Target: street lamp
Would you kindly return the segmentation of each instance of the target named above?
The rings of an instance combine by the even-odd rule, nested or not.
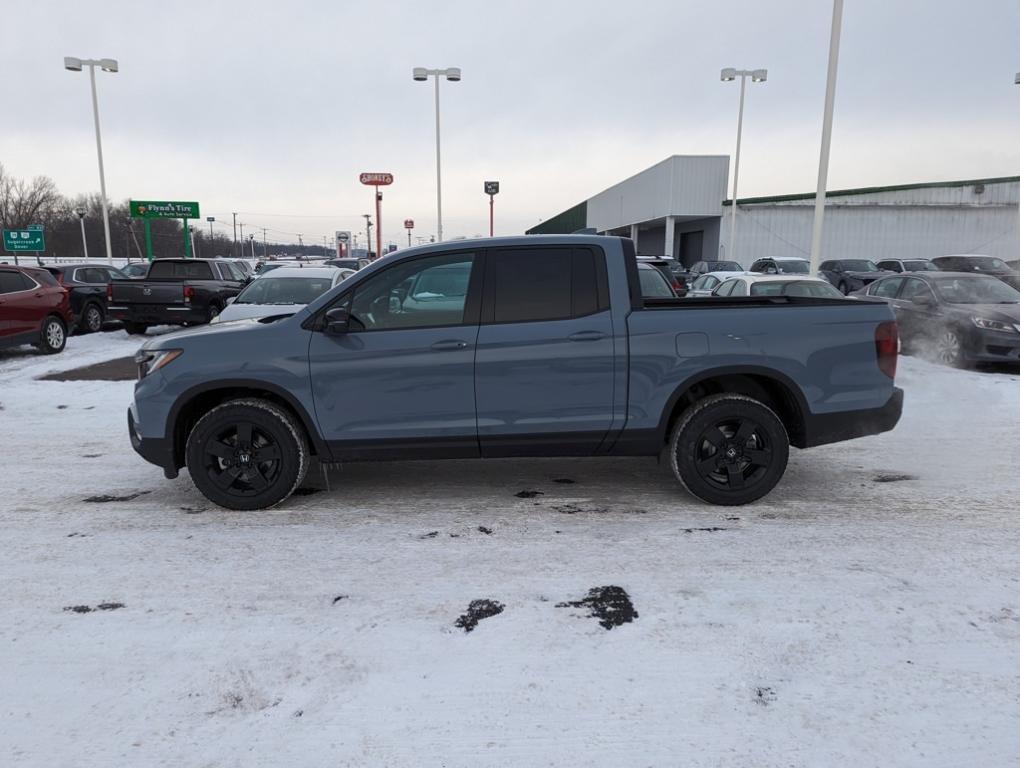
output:
[[[732,207],[731,216],[731,231],[729,241],[729,252],[725,255],[728,260],[735,260],[735,238],[737,203],[737,198],[743,115],[746,81],[747,77],[751,77],[753,83],[765,82],[767,78],[767,69],[743,70],[738,70],[734,68],[725,68],[721,70],[720,79],[724,82],[730,82],[740,77],[740,87],[736,147],[734,166]]]
[[[108,263],[112,265],[112,250],[102,149],[95,76],[95,67],[99,67],[103,72],[114,73],[119,72],[119,66],[116,60],[107,58],[101,59],[82,59],[74,57],[64,57],[64,66],[66,70],[78,72],[82,71],[84,66],[88,66],[89,70],[99,169],[106,248]]]
[[[366,255],[370,257],[371,251],[371,228],[373,225],[371,219],[371,214],[362,214],[366,221]],[[376,255],[378,259],[379,254]]]
[[[425,82],[431,76],[435,78],[436,167],[437,197],[437,226],[438,240],[442,241],[441,167],[440,156],[440,101],[439,90],[440,76],[445,76],[448,81],[457,82],[461,80],[461,69],[457,67],[451,67],[444,69],[431,69],[420,67],[414,67],[412,72],[414,81]]]
[[[84,208],[78,208],[73,211],[79,218],[80,222],[82,239],[84,260],[88,262],[88,256],[87,243],[84,224],[84,218],[87,212]]]

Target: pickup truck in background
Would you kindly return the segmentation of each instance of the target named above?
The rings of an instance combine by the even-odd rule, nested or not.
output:
[[[150,325],[191,325],[207,323],[225,307],[228,299],[237,295],[244,286],[247,278],[233,265],[226,260],[186,258],[182,259],[159,259],[152,262],[144,279],[114,280],[107,284],[107,315],[110,319],[122,321],[128,334],[144,334]]]
[[[259,509],[282,502],[300,485],[313,455],[322,464],[361,460],[550,456],[666,456],[678,481],[698,498],[723,506],[750,503],[769,493],[785,473],[790,445],[803,448],[892,430],[901,415],[902,391],[894,386],[898,328],[887,305],[843,299],[788,296],[680,299],[643,297],[632,241],[614,237],[567,235],[500,238],[434,244],[396,252],[364,268],[292,316],[227,323],[149,340],[138,353],[139,378],[127,419],[133,449],[173,478],[184,465],[199,490],[214,503],[233,509]]]

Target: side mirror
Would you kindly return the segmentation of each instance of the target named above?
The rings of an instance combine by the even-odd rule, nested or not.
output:
[[[931,306],[935,304],[931,296],[927,294],[919,294],[914,296],[913,296],[911,300],[913,304],[921,306]]]
[[[347,308],[341,307],[337,307],[327,311],[325,317],[324,332],[328,335],[341,335],[347,333],[349,329],[350,317]]]

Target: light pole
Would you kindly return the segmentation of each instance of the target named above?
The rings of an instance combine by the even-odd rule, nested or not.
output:
[[[66,70],[81,72],[84,66],[88,66],[89,70],[97,149],[106,247],[108,264],[112,264],[112,249],[102,149],[100,125],[95,76],[95,67],[99,66],[102,71],[112,73],[119,72],[119,66],[116,60],[107,58],[101,59],[82,59],[74,57],[64,57],[64,66]]]
[[[371,247],[371,229],[372,225],[371,218],[371,214],[364,214],[363,216],[366,221],[366,255],[370,257]]]
[[[1018,199],[1018,213],[1017,226],[1018,248],[1018,257],[1020,257],[1020,199]],[[1014,85],[1020,85],[1020,72],[1015,74]]]
[[[843,0],[834,0],[829,52],[819,167],[816,191],[810,261],[810,272],[816,276],[821,259],[821,249],[826,188],[831,140],[832,123],[840,41]]]
[[[250,233],[249,239],[251,247],[251,257],[254,262],[256,260],[255,247],[255,235]]]
[[[443,241],[442,221],[441,178],[440,133],[440,101],[439,90],[440,76],[445,76],[448,81],[457,82],[461,81],[461,69],[457,67],[451,67],[444,69],[429,69],[416,66],[413,70],[413,80],[425,82],[429,76],[435,77],[435,104],[436,168],[437,198],[437,226],[438,240]]]
[[[213,235],[213,224],[215,221],[215,217],[206,217],[207,222],[209,223],[210,237],[210,242],[212,241]]]
[[[233,243],[231,253],[232,257],[234,254],[243,255],[243,244],[242,247],[242,251],[238,254],[237,217],[237,212],[232,212],[233,220]],[[242,244],[243,242],[243,231],[242,233]]]
[[[729,247],[729,251],[726,255],[727,260],[735,260],[735,239],[737,204],[737,197],[742,131],[742,126],[746,81],[747,77],[751,77],[753,83],[765,82],[767,78],[767,69],[739,70],[732,68],[725,68],[721,70],[720,79],[724,82],[734,81],[738,76],[740,80],[740,86],[737,131],[733,183],[733,190]]]
[[[197,258],[198,256],[195,245],[194,232],[194,226],[190,225],[189,224],[188,228],[191,247],[191,254],[193,258]]]
[[[80,223],[84,257],[85,261],[88,261],[88,254],[87,243],[84,224],[84,219],[87,211],[83,208],[77,208],[74,212],[79,217]]]

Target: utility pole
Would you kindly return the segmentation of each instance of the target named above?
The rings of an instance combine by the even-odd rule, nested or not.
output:
[[[264,248],[263,253],[264,259],[268,259],[267,244],[267,238],[266,236],[267,230],[264,226],[262,229],[263,235],[263,244]]]
[[[238,242],[237,219],[237,212],[232,212],[233,220],[233,238],[232,255],[238,254]],[[242,241],[243,239],[243,231],[242,233]]]
[[[366,221],[366,255],[370,255],[371,243],[371,229],[372,225],[371,218],[371,214],[364,214],[363,216]]]
[[[304,255],[302,234],[298,232],[297,236],[299,240],[299,252],[298,259],[303,260]]]
[[[251,257],[253,261],[256,260],[255,248],[254,239],[255,238],[254,234],[249,234],[249,238],[251,249]]]

